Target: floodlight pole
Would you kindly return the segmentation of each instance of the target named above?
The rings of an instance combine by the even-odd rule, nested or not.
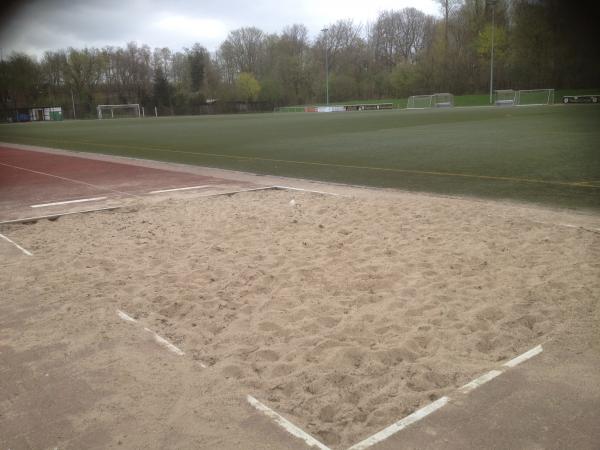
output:
[[[321,30],[324,33],[325,37],[325,58],[326,80],[326,104],[329,105],[329,94],[328,67],[328,37],[327,33],[329,28],[325,28]]]
[[[492,25],[491,48],[490,71],[490,88],[489,101],[491,105],[493,102],[493,78],[494,56],[494,43],[495,21],[495,8],[496,0],[489,0],[488,4],[489,3],[492,7]]]
[[[73,112],[73,119],[76,119],[75,103],[74,100],[73,91],[71,87],[71,96]]]

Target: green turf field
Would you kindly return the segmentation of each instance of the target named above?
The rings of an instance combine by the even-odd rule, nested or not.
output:
[[[256,172],[356,184],[449,194],[526,201],[560,207],[600,209],[600,107],[596,105],[520,107],[459,108],[436,110],[401,110],[321,114],[317,113],[292,113],[133,119],[74,121],[0,125],[0,141],[23,143]]]

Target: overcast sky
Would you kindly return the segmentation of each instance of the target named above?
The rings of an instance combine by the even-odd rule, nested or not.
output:
[[[269,33],[280,32],[285,26],[300,23],[307,27],[311,38],[315,37],[321,28],[340,19],[351,19],[363,25],[374,20],[380,11],[413,6],[428,14],[439,15],[438,3],[434,0],[196,0],[144,0],[22,0],[7,8],[5,0],[1,9],[0,36],[0,47],[5,58],[13,51],[22,51],[30,54],[41,55],[45,50],[72,47],[80,48],[85,47],[121,46],[130,41],[147,44],[151,47],[167,47],[178,50],[198,42],[213,52],[227,36],[229,31],[246,26],[255,26]]]

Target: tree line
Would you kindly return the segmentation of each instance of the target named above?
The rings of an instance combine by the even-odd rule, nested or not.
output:
[[[232,30],[216,51],[211,53],[200,42],[180,51],[150,47],[131,42],[122,47],[89,48],[48,51],[39,59],[20,53],[14,53],[0,63],[0,95],[5,115],[16,108],[31,106],[61,106],[71,118],[73,103],[80,118],[94,116],[97,104],[138,103],[153,111],[156,105],[161,114],[192,114],[236,110],[240,104],[260,109],[325,101],[325,59],[328,63],[330,100],[334,102],[364,99],[399,98],[422,93],[449,92],[457,94],[486,92],[489,88],[490,60],[493,34],[495,63],[494,86],[499,89],[558,88],[590,88],[598,85],[600,63],[594,5],[588,11],[585,2],[576,6],[560,0],[439,0],[441,18],[428,15],[414,8],[382,11],[374,22],[364,25],[341,19],[311,39],[305,26],[297,24],[286,27],[279,33],[269,34],[253,26]]]

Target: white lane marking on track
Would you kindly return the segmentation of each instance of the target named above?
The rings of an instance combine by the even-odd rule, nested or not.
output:
[[[441,408],[448,403],[449,399],[448,397],[441,397],[441,398],[430,404],[418,410],[406,417],[364,440],[352,446],[347,450],[362,450],[378,443],[386,439],[392,435],[412,424],[422,419],[428,415]]]
[[[504,366],[509,367],[514,367],[519,364],[535,356],[543,351],[542,345],[538,345],[530,350],[512,359],[504,364]]]
[[[132,322],[133,323],[137,323],[137,320],[133,318],[124,312],[120,310],[117,310],[117,313],[120,318],[126,321]]]
[[[147,328],[144,328],[144,330],[152,334],[156,342],[162,345],[167,348],[167,349],[180,356],[182,356],[185,354],[183,351],[167,340],[158,335],[158,334]]]
[[[467,393],[475,389],[498,376],[504,372],[496,370],[492,370],[484,374],[461,387],[459,391],[463,393]]]
[[[212,185],[202,185],[198,186],[194,186],[178,188],[159,190],[157,190],[149,192],[149,194],[154,194],[171,192],[180,191],[190,190],[206,188],[212,187]]]
[[[247,394],[247,400],[253,407],[262,412],[291,434],[303,440],[308,446],[312,447],[314,446],[322,450],[330,450],[329,448],[293,424],[270,408],[251,396]]]
[[[39,208],[51,206],[65,205],[67,204],[87,202],[104,200],[108,197],[94,197],[92,198],[87,198],[70,200],[64,201],[54,202],[42,204],[30,205],[31,208]]]
[[[33,254],[15,242],[6,236],[2,234],[0,234],[0,238],[1,238],[7,241],[12,244],[27,256],[33,256]]]
[[[101,186],[70,178],[39,171],[34,170],[8,164],[4,163],[0,163],[0,165],[29,172],[38,174],[67,181],[78,184],[80,184],[94,188],[100,190],[112,192],[128,196],[139,198],[140,196],[135,194],[116,190]]]

